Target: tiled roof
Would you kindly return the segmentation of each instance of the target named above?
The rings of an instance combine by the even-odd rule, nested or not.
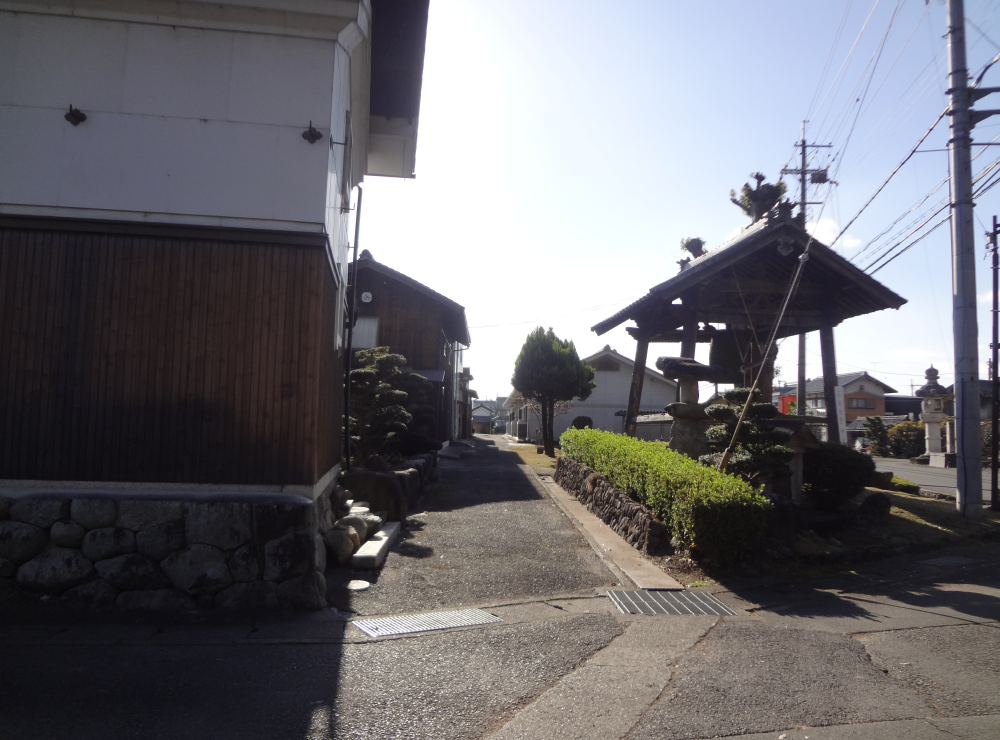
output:
[[[886,393],[896,393],[897,391],[889,386],[885,383],[871,376],[865,371],[837,375],[837,385],[843,387],[860,378],[866,377],[874,383],[881,385]],[[806,393],[822,393],[824,389],[823,381],[822,377],[806,380]],[[797,384],[783,385],[776,389],[780,394],[784,395],[795,394],[797,391]]]

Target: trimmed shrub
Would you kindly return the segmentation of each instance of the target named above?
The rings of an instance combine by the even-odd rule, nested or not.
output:
[[[835,510],[861,492],[875,470],[875,464],[871,457],[836,443],[824,443],[821,447],[809,450],[804,454],[803,475],[803,492],[816,508],[829,511]]]
[[[560,437],[563,455],[580,462],[605,475],[615,487],[649,507],[657,517],[671,528],[675,543],[690,550],[693,557],[718,562],[731,562],[741,559],[757,544],[764,529],[766,513],[770,505],[767,499],[742,479],[705,466],[656,442],[644,442],[624,435],[589,429],[569,429]]]
[[[593,425],[593,422],[590,416],[577,416],[572,420],[571,426],[576,429],[582,429],[594,426]]]
[[[908,421],[902,421],[889,428],[887,433],[890,441],[890,449],[893,457],[906,459],[922,455],[925,451],[925,430],[922,422]]]
[[[920,486],[904,478],[897,476],[893,476],[892,481],[894,487],[896,491],[917,495],[920,491]]]

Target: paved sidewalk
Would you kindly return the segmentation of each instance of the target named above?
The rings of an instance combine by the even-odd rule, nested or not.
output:
[[[734,617],[621,615],[604,594],[616,577],[500,438],[477,438],[475,454],[442,462],[443,481],[411,515],[409,535],[396,545],[370,591],[352,594],[339,586],[362,572],[329,572],[336,608],[314,613],[77,614],[46,608],[0,615],[0,739],[190,738],[322,740],[332,738],[601,738],[700,740],[717,737],[829,740],[983,738],[1000,736],[1000,543],[892,559],[806,584],[752,583],[710,589],[738,613]],[[449,609],[479,606],[503,620],[496,624],[372,640],[349,622],[355,617]],[[966,559],[939,562],[946,554]]]

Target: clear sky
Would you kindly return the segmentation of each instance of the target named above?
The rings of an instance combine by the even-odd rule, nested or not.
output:
[[[599,338],[589,328],[676,273],[681,238],[699,236],[713,249],[749,222],[729,198],[757,170],[776,180],[795,152],[804,118],[808,141],[835,145],[817,153],[811,167],[829,163],[838,186],[812,186],[809,219],[827,244],[862,206],[946,106],[945,2],[940,0],[788,0],[769,3],[557,0],[431,0],[415,180],[366,179],[360,242],[375,258],[465,305],[473,342],[465,357],[481,399],[508,394],[515,358],[528,332],[539,324],[574,342],[583,358],[607,345],[632,357],[636,345],[621,327]],[[838,372],[866,369],[903,393],[923,383],[923,370],[933,361],[945,383],[952,383],[950,238],[947,223],[874,275],[910,302],[902,308],[847,320],[836,329]],[[916,154],[835,247],[860,266],[933,213],[947,195],[947,173],[947,154],[940,151]],[[966,0],[969,67],[975,74],[1000,51],[1000,1]],[[989,261],[978,261],[980,355],[983,378],[990,349]],[[999,186],[977,199],[977,247],[985,256],[983,231],[1000,209]],[[778,359],[782,380],[795,380],[796,339],[783,342]],[[1000,140],[999,116],[976,126],[975,141]],[[807,375],[821,375],[818,334],[809,335]],[[983,147],[972,164],[977,174],[1000,157],[1000,147]],[[920,149],[942,149],[949,136],[945,118]],[[649,358],[678,355],[679,345],[650,346]],[[987,73],[983,85],[1000,86],[1000,62]],[[980,102],[978,108],[1000,108],[1000,93]],[[790,177],[785,179],[793,196],[799,183]],[[698,360],[707,361],[707,348],[699,346]]]

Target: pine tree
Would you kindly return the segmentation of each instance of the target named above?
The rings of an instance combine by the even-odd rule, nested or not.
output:
[[[370,457],[390,450],[394,442],[407,431],[407,425],[412,418],[403,405],[407,400],[407,393],[397,388],[407,360],[402,355],[391,354],[386,346],[372,349],[358,350],[355,354],[357,368],[351,371],[350,378],[351,409],[350,407],[352,463],[362,464]]]
[[[589,397],[594,387],[594,369],[581,361],[573,342],[560,340],[549,327],[547,333],[541,326],[528,335],[516,361],[511,384],[523,397],[539,402],[544,449],[547,456],[554,456],[553,421],[555,404],[560,401],[583,400]]]
[[[791,433],[782,429],[767,428],[757,422],[777,416],[778,410],[771,403],[751,403],[736,442],[734,452],[727,465],[727,472],[741,477],[753,485],[760,485],[787,474],[787,464],[794,452],[783,443],[788,441]],[[740,412],[750,394],[750,388],[734,388],[722,393],[725,400],[734,406],[719,403],[708,407],[705,413],[713,420],[721,423],[709,428],[706,433],[710,447],[715,451],[699,458],[699,462],[713,467],[718,465],[734,434]],[[761,395],[758,389],[754,397]]]
[[[882,418],[878,416],[865,417],[863,421],[864,434],[871,444],[871,455],[881,457],[888,457],[891,455],[890,440],[887,429]]]

